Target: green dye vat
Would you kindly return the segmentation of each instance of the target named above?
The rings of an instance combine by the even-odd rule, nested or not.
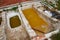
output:
[[[21,25],[21,21],[17,15],[10,18],[10,24],[11,28],[13,28],[17,27]]]

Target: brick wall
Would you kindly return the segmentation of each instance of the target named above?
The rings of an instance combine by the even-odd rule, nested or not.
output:
[[[0,7],[3,6],[4,6],[8,5],[13,4],[24,1],[28,1],[26,0],[0,0]]]

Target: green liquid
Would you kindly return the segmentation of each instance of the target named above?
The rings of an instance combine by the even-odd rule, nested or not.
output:
[[[17,27],[21,25],[21,21],[17,15],[15,16],[10,18],[10,24],[11,28],[13,28]]]

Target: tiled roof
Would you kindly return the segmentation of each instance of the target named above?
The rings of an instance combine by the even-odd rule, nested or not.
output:
[[[17,3],[20,2],[25,1],[27,0],[0,0],[0,7],[3,6],[4,6]]]

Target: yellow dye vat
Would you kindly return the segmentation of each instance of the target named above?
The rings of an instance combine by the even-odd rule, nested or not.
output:
[[[10,24],[11,28],[13,28],[17,27],[21,25],[21,22],[18,16],[17,15],[10,18]]]
[[[29,9],[22,10],[23,13],[28,21],[32,28],[32,29],[37,30],[43,33],[46,33],[48,29],[48,23],[43,20],[33,8],[27,8]]]

